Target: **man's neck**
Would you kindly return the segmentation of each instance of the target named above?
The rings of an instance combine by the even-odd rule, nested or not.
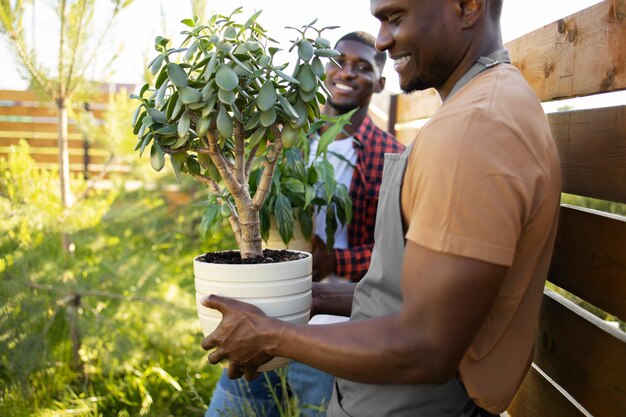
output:
[[[482,56],[486,56],[495,51],[504,48],[500,39],[494,39],[490,42],[485,42],[483,46],[475,48],[470,46],[451,75],[447,79],[444,84],[436,88],[444,102],[456,84],[475,63]]]

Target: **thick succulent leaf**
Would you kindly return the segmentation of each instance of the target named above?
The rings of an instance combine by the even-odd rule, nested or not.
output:
[[[165,161],[164,153],[161,147],[156,140],[154,141],[151,148],[150,155],[150,161],[151,165],[154,170],[159,171],[164,167]]]
[[[257,99],[257,106],[261,111],[265,111],[270,109],[275,106],[276,100],[276,92],[273,84],[270,80],[266,80],[259,92]]]
[[[167,68],[168,76],[172,83],[178,87],[186,87],[188,84],[188,79],[187,75],[184,70],[181,66],[175,63],[168,63]]]
[[[217,85],[221,88],[225,90],[231,91],[235,89],[238,84],[238,77],[234,70],[227,64],[221,64],[218,69],[215,78]]]
[[[233,128],[233,122],[230,116],[226,110],[224,106],[222,106],[218,114],[217,121],[217,127],[220,134],[223,138],[229,138],[232,136]]]
[[[183,104],[190,104],[199,102],[202,100],[202,96],[201,92],[191,87],[188,86],[181,89],[179,93],[180,94],[180,98]]]

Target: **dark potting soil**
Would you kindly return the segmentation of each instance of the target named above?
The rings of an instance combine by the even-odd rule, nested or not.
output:
[[[263,249],[263,256],[252,258],[242,259],[239,251],[209,252],[199,257],[198,260],[202,262],[220,264],[248,264],[271,263],[287,262],[301,259],[305,259],[306,255],[302,253],[284,250]]]

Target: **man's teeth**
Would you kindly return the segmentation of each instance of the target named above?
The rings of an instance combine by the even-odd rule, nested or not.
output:
[[[354,90],[354,88],[350,86],[343,84],[336,83],[334,86],[339,90],[346,91],[350,91]]]
[[[406,55],[408,56],[403,56],[396,59],[395,58],[394,66],[397,67],[405,64],[409,62],[410,58],[410,56]]]

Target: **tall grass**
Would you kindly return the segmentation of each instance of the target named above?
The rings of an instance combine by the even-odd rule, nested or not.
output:
[[[94,194],[85,199],[85,204],[98,208],[104,214],[95,219],[81,218],[72,229],[76,250],[72,255],[60,250],[61,216],[34,223],[27,218],[38,201],[54,201],[56,197],[44,188],[29,201],[15,197],[15,189],[10,194],[5,182],[0,185],[0,217],[12,221],[13,228],[0,235],[0,416],[203,416],[220,370],[209,365],[200,344],[202,334],[197,321],[193,283],[192,260],[195,255],[208,251],[236,247],[228,235],[218,231],[206,239],[198,234],[201,212],[191,205],[180,207],[169,205],[165,194],[159,190]],[[0,174],[5,179],[16,175],[5,164],[0,169]],[[19,187],[33,187],[28,181],[12,181]],[[73,215],[86,216],[95,211],[85,210]],[[26,170],[31,176],[38,171]]]

